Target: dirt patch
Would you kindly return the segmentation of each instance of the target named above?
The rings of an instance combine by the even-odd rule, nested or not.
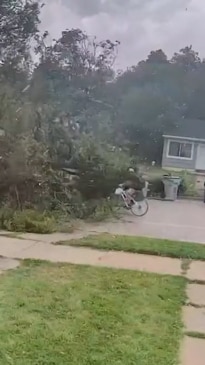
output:
[[[13,269],[17,268],[20,264],[21,263],[17,260],[8,258],[0,257],[0,273],[2,273],[4,271]]]

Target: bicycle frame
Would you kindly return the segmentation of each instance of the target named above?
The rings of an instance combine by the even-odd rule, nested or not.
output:
[[[115,195],[116,195],[120,196],[123,201],[124,205],[124,206],[126,209],[131,210],[134,215],[142,217],[143,216],[148,212],[149,206],[147,201],[145,197],[144,198],[141,202],[135,201],[135,199],[126,191],[124,191],[122,187],[118,187],[115,191]],[[135,207],[139,208],[140,209],[136,211]],[[145,210],[142,210],[142,206],[144,206]]]
[[[121,197],[124,203],[126,208],[129,209],[131,206],[132,201],[134,203],[135,203],[134,199],[126,192],[121,188],[118,188],[116,191],[116,195],[122,196]]]

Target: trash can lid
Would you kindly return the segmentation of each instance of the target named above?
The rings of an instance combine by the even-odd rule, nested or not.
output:
[[[165,184],[169,183],[170,184],[178,185],[179,186],[181,182],[181,178],[180,177],[172,176],[164,176],[162,180],[163,183]]]
[[[172,175],[169,175],[165,174],[164,173],[163,178],[170,178],[174,179],[178,179],[181,177],[174,175],[176,176]]]
[[[181,177],[177,176],[165,175],[164,174],[163,179],[171,180],[169,179],[174,180],[181,180]]]

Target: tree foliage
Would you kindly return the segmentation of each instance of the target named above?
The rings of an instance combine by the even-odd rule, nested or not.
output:
[[[0,77],[13,82],[17,80],[20,73],[28,72],[29,64],[31,60],[30,53],[30,49],[31,43],[34,39],[38,31],[40,8],[42,6],[39,1],[27,0],[28,1],[20,0],[1,0],[0,5],[0,58],[1,70]]]
[[[2,0],[0,6],[0,127],[6,134],[1,136],[0,153],[0,166],[1,176],[0,191],[2,203],[6,201],[16,208],[31,207],[40,207],[47,210],[64,209],[70,212],[75,204],[73,199],[86,201],[96,199],[106,199],[112,192],[116,184],[125,178],[129,166],[136,163],[136,159],[161,161],[162,135],[172,129],[183,118],[193,118],[205,119],[205,63],[190,46],[186,46],[169,59],[162,49],[152,50],[146,59],[124,71],[116,72],[114,65],[120,42],[108,40],[99,41],[79,29],[70,29],[62,30],[61,36],[49,44],[47,31],[43,34],[39,31],[41,3],[31,0]],[[38,61],[35,65],[32,58],[32,46]],[[79,176],[71,178],[71,170]]]
[[[119,101],[118,106],[118,112],[116,116],[116,125],[120,126],[119,130],[122,136],[126,136],[129,140],[136,141],[139,146],[139,154],[141,159],[147,160],[156,159],[159,163],[161,159],[162,141],[162,137],[163,133],[168,132],[179,122],[181,118],[205,119],[205,112],[203,100],[205,91],[204,86],[204,81],[205,73],[204,62],[192,48],[187,46],[174,54],[170,61],[162,50],[151,51],[146,60],[141,62],[122,73],[117,78],[115,82],[115,86]]]

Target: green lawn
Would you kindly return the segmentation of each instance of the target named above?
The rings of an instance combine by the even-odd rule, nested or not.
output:
[[[36,262],[27,262],[23,267],[0,276],[0,364],[5,365],[121,365],[148,365],[152,364],[163,365],[177,365],[178,351],[182,335],[181,308],[185,299],[185,279],[177,277],[160,276],[136,272],[66,265],[59,265]]]
[[[142,237],[113,235],[109,234],[99,234],[101,235],[96,235],[77,240],[71,240],[59,242],[56,244],[63,245],[68,245],[75,246],[88,247],[105,250],[110,250],[121,251],[162,256],[168,257],[189,259],[205,261],[205,245],[193,243],[157,239]]]

